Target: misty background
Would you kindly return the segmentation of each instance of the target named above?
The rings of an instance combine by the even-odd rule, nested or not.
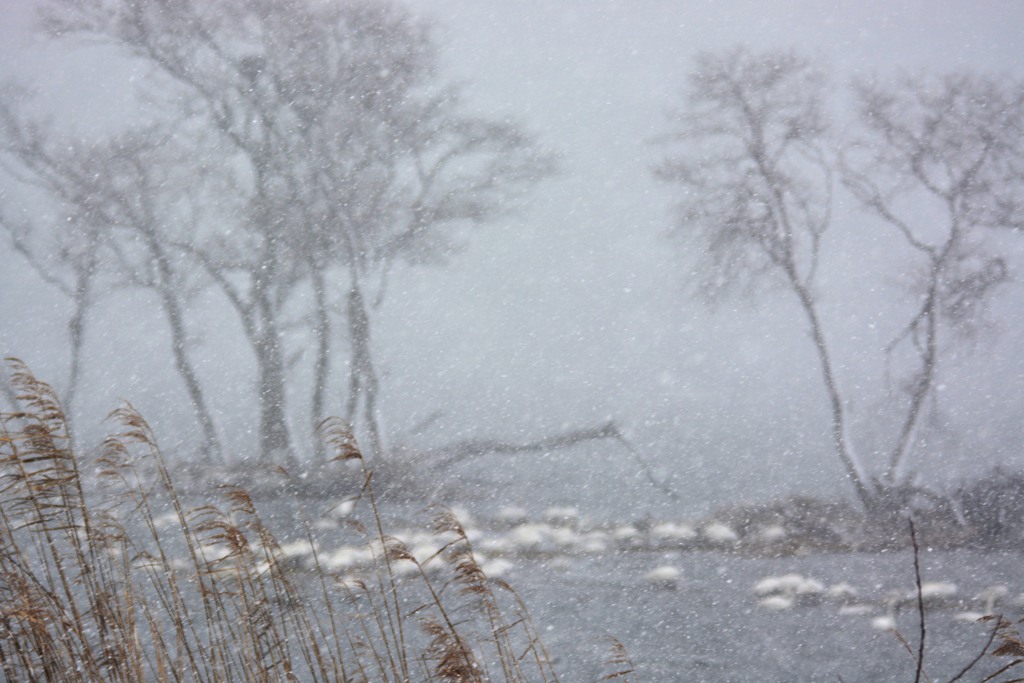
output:
[[[652,177],[668,108],[678,106],[697,51],[747,45],[753,50],[795,48],[828,68],[835,86],[832,103],[838,128],[846,122],[843,87],[853,77],[966,68],[1020,79],[1024,6],[1017,3],[922,2],[741,2],[593,1],[484,3],[467,0],[410,0],[402,4],[433,23],[442,58],[439,80],[462,83],[466,111],[517,121],[558,157],[559,171],[517,202],[515,211],[468,232],[446,266],[396,267],[374,325],[374,354],[382,381],[380,413],[389,442],[420,449],[472,437],[524,440],[614,420],[681,500],[672,501],[651,490],[632,456],[614,442],[595,442],[547,454],[481,457],[445,474],[490,493],[491,503],[575,504],[592,515],[608,509],[696,514],[711,507],[790,493],[849,493],[829,442],[828,417],[816,358],[795,302],[782,290],[710,310],[690,294],[695,259],[669,237],[675,190]],[[854,423],[887,429],[880,348],[896,333],[905,314],[895,289],[905,258],[887,231],[839,192],[833,226],[823,243],[820,304]],[[910,464],[933,482],[977,475],[996,465],[1021,466],[1024,324],[1021,284],[1015,280],[997,292],[991,312],[998,326],[977,340],[973,349],[945,362],[939,400],[946,420],[932,452],[917,452]],[[169,457],[190,453],[196,431],[185,393],[171,365],[162,316],[138,292],[120,291],[103,298],[86,333],[86,363],[75,414],[80,440],[94,444],[103,432],[102,419],[122,398],[130,401],[151,421]],[[0,78],[24,81],[38,90],[30,108],[88,140],[148,113],[133,96],[133,84],[145,75],[108,48],[48,40],[31,32],[33,3],[3,0],[0,27]],[[0,242],[0,352],[19,357],[60,391],[67,372],[67,300],[38,277],[3,238]],[[245,459],[256,450],[252,360],[232,341],[237,332],[212,290],[190,302],[196,359],[228,455]],[[46,216],[48,205],[5,174],[0,175],[0,200]],[[1017,234],[992,235],[1016,275],[1024,264],[1024,242]],[[300,449],[310,447],[311,437],[297,397],[290,423]],[[345,397],[333,396],[326,412],[339,412]],[[308,362],[297,358],[294,373],[304,373]],[[866,460],[873,465],[867,428]]]

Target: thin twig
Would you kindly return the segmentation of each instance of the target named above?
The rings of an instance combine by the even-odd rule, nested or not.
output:
[[[988,638],[983,647],[976,657],[954,677],[948,683],[954,683],[959,680],[969,672],[983,657],[994,640],[1002,621],[1001,616],[997,616],[995,620],[994,626],[991,631]]]
[[[1024,659],[1015,659],[989,676],[981,680],[979,683],[986,683],[993,680],[998,676],[1010,669],[1024,662]],[[1006,683],[1014,683],[1010,681]]]
[[[917,658],[917,666],[915,676],[915,683],[920,683],[923,672],[926,631],[926,624],[920,564],[920,549],[917,540],[915,526],[911,516],[908,520],[914,556],[914,564],[919,620],[919,644]]]

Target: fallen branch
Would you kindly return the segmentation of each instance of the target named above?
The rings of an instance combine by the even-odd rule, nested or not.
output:
[[[591,441],[608,439],[616,441],[625,448],[638,463],[640,470],[651,485],[672,499],[678,501],[679,497],[675,491],[654,476],[652,469],[640,452],[622,433],[614,421],[609,421],[595,427],[573,430],[531,441],[513,442],[490,439],[472,439],[458,442],[426,451],[425,456],[442,456],[435,464],[440,467],[447,467],[472,458],[490,455],[513,455],[529,453],[540,453],[570,447]]]

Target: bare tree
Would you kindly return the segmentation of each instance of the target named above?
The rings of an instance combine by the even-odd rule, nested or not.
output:
[[[907,393],[906,410],[889,454],[882,482],[896,489],[907,482],[909,461],[929,397],[933,397],[944,351],[959,346],[985,324],[987,305],[997,287],[1009,281],[1008,263],[985,242],[984,229],[1024,228],[1024,87],[1018,83],[1003,84],[975,74],[955,73],[940,78],[905,75],[890,83],[862,81],[854,85],[861,120],[857,137],[844,156],[843,181],[866,210],[888,224],[918,257],[907,286],[914,301],[919,302],[910,319],[886,349],[890,355],[902,350],[913,358],[913,367],[903,385]]]
[[[72,415],[82,374],[88,317],[98,298],[96,283],[97,265],[102,239],[95,230],[84,228],[69,219],[74,236],[58,238],[59,244],[40,249],[33,245],[39,242],[29,236],[34,230],[31,222],[0,215],[0,227],[6,232],[13,248],[45,282],[54,287],[71,302],[72,311],[67,323],[68,343],[70,359],[67,383],[62,394],[62,402],[68,412],[69,425],[74,423]]]
[[[62,212],[54,225],[43,225],[40,221],[9,227],[16,248],[44,273],[70,273],[70,287],[56,274],[47,277],[72,299],[73,309],[69,325],[72,359],[70,377],[64,400],[70,409],[80,373],[87,315],[103,292],[115,285],[148,289],[155,294],[168,325],[174,366],[183,381],[203,435],[202,450],[207,457],[222,459],[220,444],[197,371],[189,357],[189,339],[183,301],[189,290],[187,279],[179,272],[180,255],[173,251],[172,241],[184,239],[172,226],[184,223],[181,208],[173,205],[196,189],[183,187],[166,170],[174,167],[172,134],[155,129],[134,131],[100,142],[67,144],[56,132],[32,125],[8,105],[0,107],[6,151],[5,162],[21,180],[36,186],[61,203]],[[56,255],[57,263],[50,268],[40,253]],[[79,246],[51,249],[52,242],[66,245],[70,242]],[[94,281],[104,277],[107,286],[98,288]]]
[[[754,292],[766,285],[782,286],[795,296],[805,316],[817,355],[830,409],[833,446],[850,482],[866,507],[873,501],[869,478],[847,435],[848,421],[825,332],[819,314],[815,286],[821,240],[831,221],[832,172],[829,157],[828,121],[824,111],[825,77],[811,62],[791,52],[752,53],[743,48],[724,53],[701,53],[691,79],[686,109],[673,113],[671,139],[687,144],[685,151],[666,160],[656,170],[658,176],[682,189],[676,230],[697,241],[696,251],[707,261],[698,275],[700,291],[710,302],[740,291]]]
[[[864,508],[884,511],[903,504],[918,489],[908,484],[908,462],[929,398],[933,396],[943,353],[984,327],[986,306],[995,290],[1009,279],[1008,265],[983,236],[983,228],[1021,229],[1024,194],[1024,89],[963,73],[935,79],[905,77],[891,86],[867,81],[854,86],[861,118],[842,155],[835,154],[824,111],[824,78],[811,62],[791,52],[754,53],[741,49],[699,55],[686,108],[672,116],[672,138],[687,145],[684,151],[667,159],[656,171],[661,178],[682,188],[677,230],[697,241],[696,252],[706,261],[697,274],[700,290],[711,302],[738,291],[756,292],[772,282],[793,293],[804,313],[817,354],[830,409],[833,446]],[[917,262],[909,280],[910,317],[883,351],[887,364],[899,354],[899,366],[911,368],[904,382],[899,421],[882,475],[872,478],[854,448],[830,346],[821,321],[815,287],[822,238],[831,221],[834,167],[841,168],[843,184],[863,207],[894,229]]]
[[[428,262],[446,254],[452,228],[487,219],[504,206],[514,190],[526,187],[550,172],[549,163],[513,125],[464,116],[454,90],[437,84],[436,50],[427,26],[388,2],[282,3],[271,0],[89,2],[85,0],[54,0],[45,23],[54,36],[86,36],[119,46],[154,69],[144,95],[161,104],[196,143],[195,162],[180,169],[184,173],[219,174],[245,198],[246,208],[230,225],[208,226],[194,242],[174,244],[199,263],[238,316],[256,362],[260,452],[266,460],[294,455],[286,407],[286,364],[281,332],[296,310],[307,310],[316,344],[312,398],[314,421],[318,421],[330,394],[332,307],[340,307],[350,342],[348,413],[354,421],[361,406],[374,452],[383,449],[376,408],[378,383],[370,348],[371,303],[382,300],[388,270],[397,261]]]
[[[382,145],[375,135],[361,136],[370,142],[350,168],[334,165],[320,169],[317,180],[309,185],[334,202],[323,202],[328,208],[327,220],[312,222],[311,226],[334,226],[340,236],[332,252],[349,275],[346,314],[352,356],[349,365],[349,392],[346,414],[353,421],[361,403],[373,452],[381,452],[380,430],[375,417],[378,383],[371,351],[372,311],[385,297],[388,272],[399,261],[415,264],[443,263],[455,245],[446,227],[482,223],[512,205],[514,195],[552,172],[551,159],[534,149],[529,139],[512,125],[459,115],[456,93],[444,90],[409,111],[399,112],[389,128],[401,135]],[[323,243],[322,235],[312,234],[309,244]],[[315,147],[331,149],[325,143]]]
[[[13,248],[44,281],[69,299],[73,308],[67,324],[70,356],[69,376],[62,398],[68,415],[72,414],[81,377],[88,316],[98,298],[97,285],[105,239],[102,226],[96,222],[94,212],[77,213],[73,208],[89,202],[89,193],[82,186],[92,174],[85,175],[77,168],[75,177],[69,177],[56,167],[54,161],[55,149],[60,148],[71,154],[81,153],[80,143],[53,139],[47,127],[40,124],[26,124],[18,118],[14,103],[26,95],[24,90],[12,86],[5,89],[5,97],[0,104],[0,165],[17,180],[51,195],[66,212],[58,216],[54,231],[41,231],[34,220],[16,218],[8,212],[0,213],[0,228],[4,229]]]

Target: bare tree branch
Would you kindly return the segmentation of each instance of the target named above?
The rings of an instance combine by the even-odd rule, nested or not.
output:
[[[722,53],[702,53],[697,60],[686,107],[672,123],[677,137],[687,142],[687,148],[668,157],[657,170],[659,176],[682,190],[676,229],[691,236],[705,261],[699,274],[701,291],[712,301],[747,288],[754,291],[774,281],[795,295],[807,320],[830,410],[833,449],[864,507],[871,507],[874,494],[865,470],[851,444],[845,406],[814,292],[821,238],[830,225],[832,186],[824,105],[824,77],[810,62],[791,52],[752,53],[742,48]]]
[[[1018,84],[1004,85],[975,74],[957,73],[938,78],[904,76],[892,83],[862,81],[855,84],[861,120],[860,133],[843,159],[843,182],[865,210],[892,226],[908,245],[925,258],[912,283],[912,291],[922,302],[886,348],[887,358],[907,342],[916,357],[916,366],[905,383],[908,395],[905,414],[891,448],[884,480],[889,485],[905,485],[907,466],[927,399],[933,395],[940,368],[942,338],[950,346],[986,326],[987,303],[997,288],[1010,279],[1004,258],[989,252],[980,235],[981,229],[995,227],[1002,218],[1001,207],[1018,205],[1024,189],[1024,177],[1019,169],[1024,150],[1018,131],[1024,111],[1024,96]],[[943,218],[938,222],[900,216],[900,207],[914,206],[917,213],[929,202]],[[1011,220],[1004,227],[1014,228],[1017,224]]]

